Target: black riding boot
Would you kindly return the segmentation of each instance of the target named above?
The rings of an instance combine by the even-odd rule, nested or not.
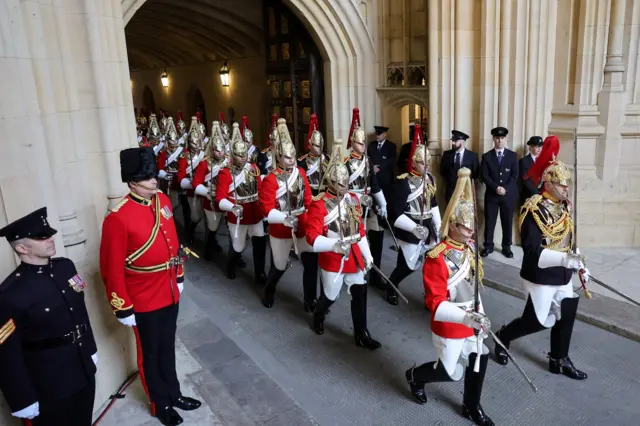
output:
[[[427,383],[443,382],[452,381],[446,370],[441,362],[433,361],[405,371],[405,377],[410,387],[411,392],[415,399],[419,404],[423,404],[427,402],[426,394],[423,386]]]
[[[464,382],[464,391],[462,412],[463,416],[473,420],[475,424],[482,426],[493,426],[494,424],[484,411],[480,403],[483,383],[487,367],[489,355],[481,355],[479,373],[474,372],[474,366],[478,354],[471,353],[468,360],[470,364],[466,367]]]
[[[324,321],[329,308],[334,302],[330,300],[326,297],[324,293],[321,293],[320,297],[315,307],[313,317],[313,323],[312,327],[315,332],[321,336],[324,332]]]
[[[397,258],[396,268],[392,272],[389,278],[392,283],[397,287],[399,287],[400,282],[408,276],[413,272],[408,266],[403,253],[401,249],[398,253]],[[386,300],[392,305],[398,305],[398,297],[395,291],[391,287],[387,285],[387,295]]]
[[[267,240],[267,236],[261,237],[252,237],[252,246],[254,269],[254,283],[257,285],[264,285],[267,279],[265,272],[266,250]]]
[[[571,338],[578,306],[579,298],[566,298],[561,301],[561,319],[551,328],[551,350],[549,354],[549,371],[555,374],[562,374],[570,378],[578,380],[586,380],[587,374],[575,368],[568,355]]]
[[[538,321],[535,310],[530,296],[527,300],[525,308],[521,317],[515,319],[507,325],[502,327],[496,334],[496,335],[504,344],[508,349],[511,342],[521,337],[538,332],[546,328]],[[505,350],[500,345],[496,344],[494,352],[496,362],[502,365],[506,365],[508,362],[508,357]]]
[[[222,248],[217,242],[216,237],[217,231],[209,231],[206,241],[205,245],[205,249],[204,258],[209,261],[213,260],[214,253],[221,252]]]
[[[350,291],[352,296],[351,305],[351,311],[354,330],[354,337],[356,345],[362,347],[372,350],[380,348],[381,344],[372,338],[367,328],[367,288],[366,284],[358,285],[360,284],[350,286]]]
[[[189,203],[187,195],[183,193],[178,195],[180,204],[182,208],[183,220],[183,228],[187,234],[191,226],[191,207]]]
[[[240,253],[235,251],[232,244],[229,245],[228,258],[226,272],[226,277],[230,279],[236,279],[236,266],[237,260],[236,260]]]
[[[318,255],[315,253],[306,252],[301,254],[301,258],[303,266],[303,292],[304,308],[305,312],[313,312],[315,308],[317,296],[318,278]]]
[[[368,231],[367,236],[368,241],[370,246],[370,250],[373,258],[373,263],[380,269],[383,247],[384,231]],[[378,273],[374,271],[370,271],[370,275],[369,284],[376,288],[382,289],[386,289],[386,283],[384,283]]]
[[[285,271],[281,271],[274,267],[272,267],[269,271],[264,290],[264,296],[262,302],[265,307],[270,308],[274,305],[274,298],[277,284],[280,278],[281,278]]]

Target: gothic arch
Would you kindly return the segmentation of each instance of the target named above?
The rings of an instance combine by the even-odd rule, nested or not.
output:
[[[351,1],[315,0],[284,0],[285,4],[304,22],[319,48],[324,59],[325,93],[327,115],[327,138],[330,142],[335,138],[347,139],[350,126],[351,109],[357,106],[361,108],[361,115],[365,126],[370,130],[381,116],[379,100],[375,93],[376,82],[375,57],[375,43],[357,4]],[[136,12],[147,0],[122,0],[123,19],[125,26]]]

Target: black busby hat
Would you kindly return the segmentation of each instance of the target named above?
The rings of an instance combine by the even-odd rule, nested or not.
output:
[[[543,144],[543,138],[539,136],[533,136],[528,140],[527,145],[532,146],[530,145],[540,146],[540,148]]]
[[[378,135],[384,133],[388,131],[389,129],[388,127],[380,126],[374,126],[375,133]]]
[[[492,136],[497,137],[506,137],[508,134],[508,129],[507,129],[504,127],[496,127],[491,130],[491,132]]]
[[[153,148],[149,147],[143,147],[139,148],[131,148],[120,151],[121,178],[124,183],[135,182],[150,179],[157,176],[158,172],[157,168],[156,159],[154,153]]]
[[[54,236],[58,231],[50,226],[47,219],[47,208],[43,207],[9,224],[0,230],[0,237],[6,237],[9,243],[24,238],[44,240]]]
[[[456,130],[452,130],[451,142],[452,141],[462,140],[467,141],[465,140],[469,139],[469,136],[463,132]]]

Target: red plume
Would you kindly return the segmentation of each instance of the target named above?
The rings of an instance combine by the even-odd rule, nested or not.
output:
[[[267,133],[267,146],[270,146],[271,142],[270,135],[275,127],[276,129],[277,127],[278,115],[276,114],[272,114],[271,121],[271,125]]]
[[[145,136],[142,136],[142,139],[140,143],[140,147],[150,147],[151,145],[148,140]]]
[[[539,186],[543,173],[550,164],[556,160],[559,152],[560,146],[559,139],[555,136],[552,135],[547,137],[544,141],[542,149],[534,164],[531,167],[524,179],[530,179],[534,185]]]
[[[351,139],[356,125],[360,126],[361,125],[360,120],[359,109],[357,108],[353,108],[352,122],[347,143],[347,148],[348,150],[351,146]]]
[[[202,122],[201,121],[201,114],[200,112],[196,112],[196,118],[198,123]]]
[[[312,114],[310,118],[308,134],[308,137],[306,143],[306,151],[309,151],[310,147],[310,142],[312,135],[315,130],[318,130],[319,125],[318,124],[317,116],[316,114]]]
[[[414,129],[414,136],[407,165],[407,169],[410,173],[413,169],[413,157],[415,153],[419,146],[423,144],[421,127],[420,124],[415,124]]]
[[[177,116],[177,121],[183,120],[183,116],[182,111],[178,111]]]
[[[219,114],[219,120],[220,124],[224,123],[225,121],[224,114],[225,113],[221,112]]]
[[[247,115],[242,117],[242,122],[240,128],[240,133],[244,141],[247,142],[244,138],[244,132],[246,128],[249,128],[248,119]]]

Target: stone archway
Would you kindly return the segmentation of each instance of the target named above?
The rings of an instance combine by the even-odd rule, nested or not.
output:
[[[366,128],[371,130],[381,117],[379,100],[375,93],[376,81],[376,57],[373,33],[367,26],[366,19],[362,14],[364,9],[360,9],[353,1],[311,0],[284,0],[285,4],[303,21],[321,51],[324,61],[325,97],[327,116],[327,140],[331,141],[335,138],[347,139],[349,132],[352,108],[358,106],[361,110],[361,115]],[[124,25],[136,14],[136,11],[148,0],[121,0]]]

